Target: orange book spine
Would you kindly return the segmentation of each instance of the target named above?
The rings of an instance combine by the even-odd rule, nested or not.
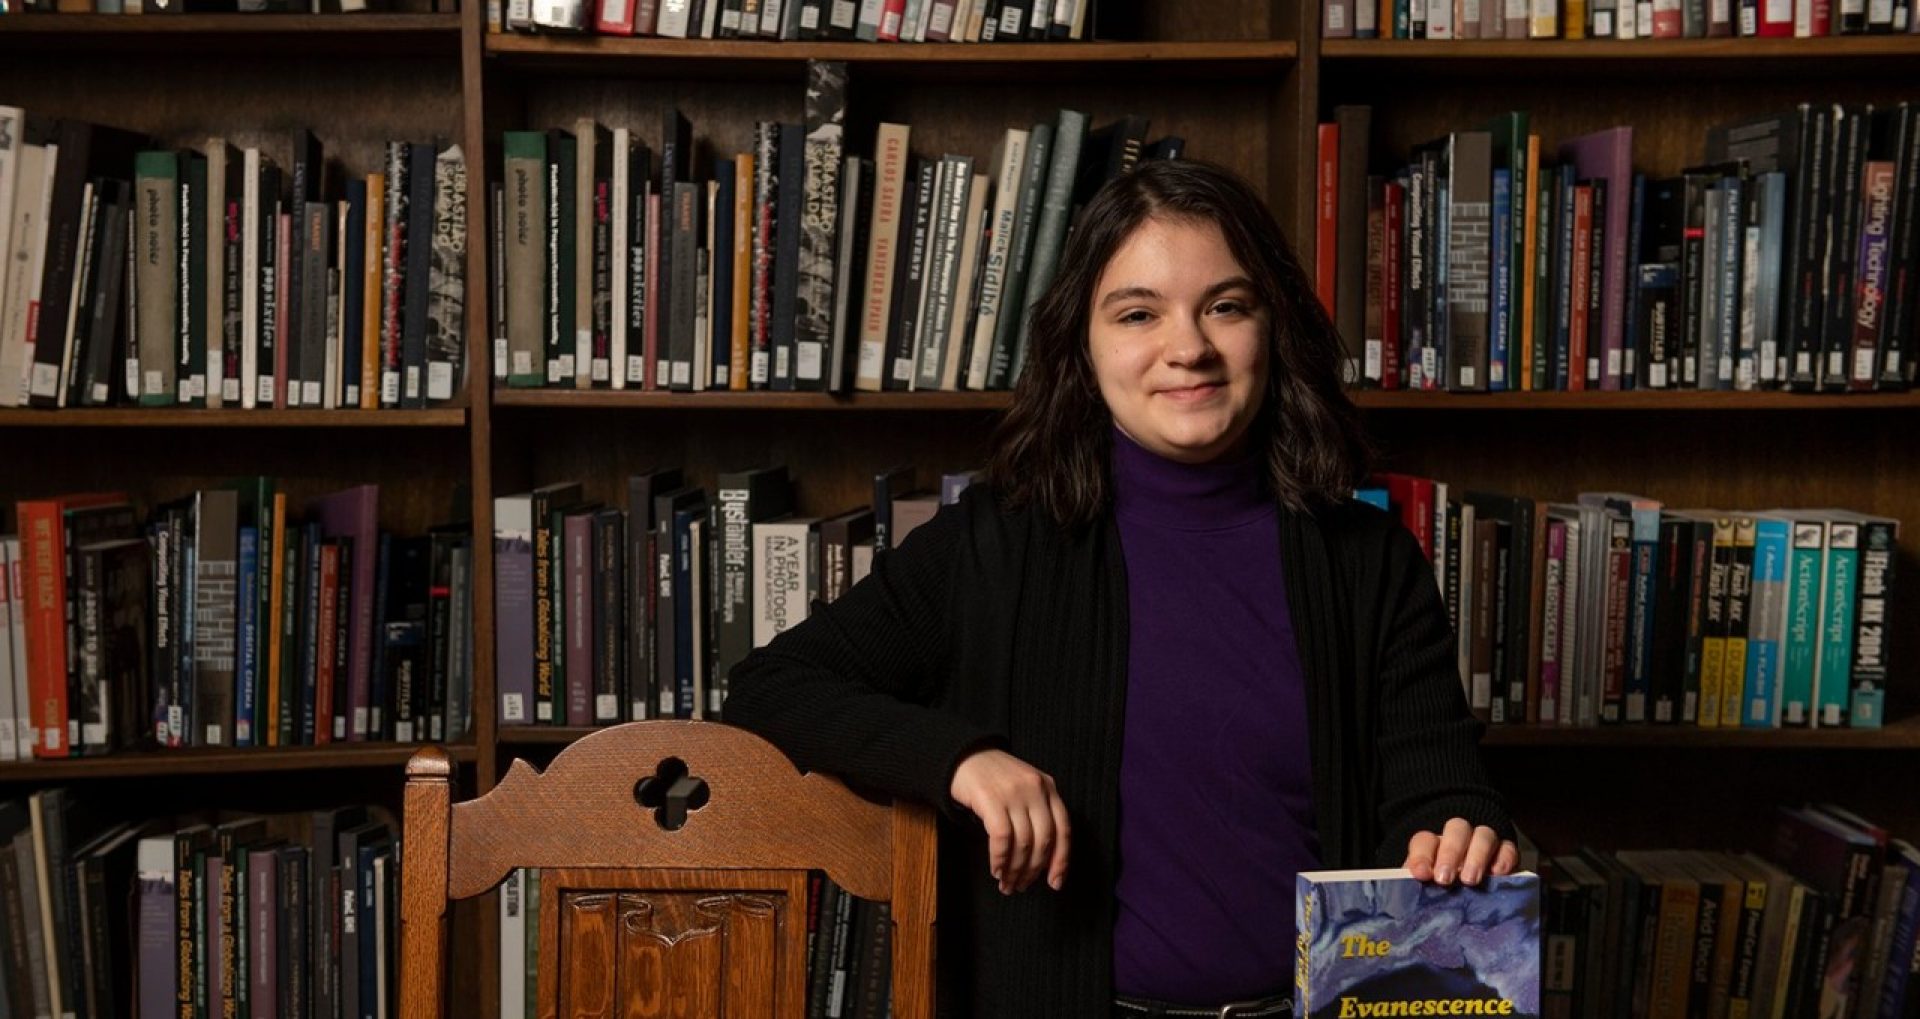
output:
[[[1318,151],[1316,181],[1315,291],[1329,317],[1335,312],[1335,282],[1337,274],[1337,218],[1339,129],[1337,124],[1328,123],[1318,125]]]
[[[1592,188],[1588,185],[1577,185],[1574,190],[1573,259],[1569,307],[1568,390],[1585,391],[1588,338],[1589,279],[1591,270],[1592,208]]]
[[[36,757],[56,758],[69,756],[66,667],[64,550],[61,502],[53,500],[19,503],[18,511],[21,542],[28,680],[32,722],[40,736],[33,749]]]
[[[750,153],[735,154],[735,177],[731,263],[732,287],[729,388],[743,391],[748,388],[748,349],[750,344],[751,228],[753,209],[753,190],[750,184],[755,171],[755,156]]]
[[[363,314],[360,394],[360,409],[374,410],[379,408],[381,302],[371,296],[381,293],[382,242],[385,235],[385,175],[380,172],[367,175],[366,224],[363,293],[369,296],[362,302]]]

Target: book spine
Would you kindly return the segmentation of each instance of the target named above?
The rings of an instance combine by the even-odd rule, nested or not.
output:
[[[1751,584],[1751,604],[1744,698],[1740,725],[1751,728],[1774,728],[1780,725],[1782,702],[1781,683],[1787,573],[1789,566],[1789,527],[1785,520],[1761,519],[1756,521]]]
[[[808,65],[801,168],[804,181],[797,219],[797,270],[795,306],[794,384],[798,390],[828,389],[825,369],[827,348],[832,338],[837,227],[847,84],[847,64],[834,61],[809,61]]]
[[[1745,702],[1749,641],[1753,631],[1753,590],[1756,525],[1751,517],[1736,517],[1734,523],[1734,541],[1728,579],[1727,614],[1727,635],[1721,675],[1720,706],[1720,725],[1728,728],[1740,726]]]
[[[1860,538],[1858,595],[1854,614],[1855,631],[1851,672],[1848,724],[1855,728],[1880,728],[1884,722],[1884,703],[1888,679],[1889,615],[1896,559],[1897,524],[1889,520],[1870,520],[1861,526]]]
[[[781,168],[779,156],[780,133],[776,123],[761,122],[756,125],[753,187],[751,325],[751,355],[749,359],[749,385],[756,389],[766,389],[772,380],[771,329],[779,179]]]

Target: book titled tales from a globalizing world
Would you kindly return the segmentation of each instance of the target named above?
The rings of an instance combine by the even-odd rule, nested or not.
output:
[[[1485,878],[1478,887],[1444,886],[1417,880],[1404,869],[1302,872],[1297,876],[1295,1015],[1298,1019],[1373,1019],[1377,1017],[1475,1016],[1538,1017],[1540,1013],[1541,954],[1539,880],[1531,873]]]

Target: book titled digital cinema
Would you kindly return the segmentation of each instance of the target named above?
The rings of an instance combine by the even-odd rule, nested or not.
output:
[[[1419,881],[1402,869],[1303,872],[1297,875],[1295,1014],[1300,1019],[1371,1019],[1377,1017],[1475,1016],[1538,1017],[1540,1012],[1541,937],[1539,881],[1533,873],[1485,878],[1478,887],[1445,886]]]

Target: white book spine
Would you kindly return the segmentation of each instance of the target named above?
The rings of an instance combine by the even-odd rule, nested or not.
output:
[[[34,350],[29,340],[29,326],[41,296],[42,268],[47,236],[47,216],[58,153],[58,145],[27,146],[22,151],[20,183],[16,187],[16,213],[8,291],[8,320],[0,326],[0,407],[26,404]]]
[[[527,1019],[525,996],[527,919],[525,914],[527,870],[514,869],[500,887],[498,893],[500,914],[499,1019]]]
[[[977,319],[964,388],[975,390],[984,389],[990,368],[992,344],[1004,300],[1004,288],[1011,255],[1011,248],[1030,131],[1015,128],[1007,131],[1002,143],[994,183],[994,198],[989,227],[989,241],[982,271]]]
[[[259,242],[262,225],[260,221],[260,150],[250,147],[244,151],[243,162],[241,302],[241,401],[243,409],[255,409],[258,405],[259,284],[260,268]]]
[[[0,106],[0,258],[5,258],[11,254],[10,242],[14,220],[14,201],[19,173],[20,152],[24,146],[24,112],[18,107]],[[0,340],[4,339],[4,324],[6,320],[6,274],[0,271]]]
[[[803,620],[817,591],[817,520],[810,518],[791,518],[772,522],[757,522],[751,525],[753,548],[752,610],[753,638],[756,647],[764,646],[776,636]]]
[[[631,292],[630,225],[632,196],[630,192],[632,145],[630,129],[622,127],[612,131],[611,234],[610,326],[610,387],[617,390],[627,388],[627,338],[629,301]]]
[[[11,664],[11,695],[13,702],[13,714],[18,721],[15,736],[18,759],[30,759],[38,736],[31,709],[26,657],[24,572],[19,539],[9,538],[4,540],[6,565],[0,581],[8,586],[11,604],[17,607],[9,619]]]

